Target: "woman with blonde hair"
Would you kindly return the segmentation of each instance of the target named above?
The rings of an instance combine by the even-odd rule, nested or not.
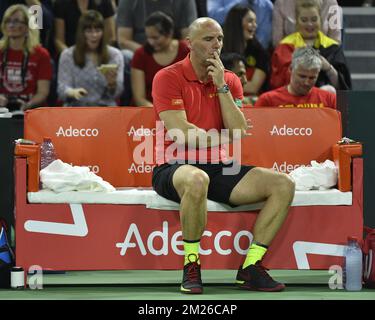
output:
[[[58,72],[58,94],[64,105],[75,106],[117,106],[116,100],[122,92],[123,88],[123,70],[124,66],[122,53],[117,49],[108,45],[107,37],[104,31],[104,18],[98,11],[92,10],[88,10],[80,17],[76,37],[76,44],[73,46],[64,50],[60,56]]]
[[[276,47],[282,39],[292,33],[296,32],[296,7],[306,0],[275,0],[274,6],[272,24],[272,39],[273,47]],[[337,0],[315,0],[320,7],[321,17],[321,24],[322,22],[321,30],[325,35],[341,43],[342,31],[342,15],[341,8],[338,4]]]
[[[347,65],[342,46],[338,42],[324,34],[321,30],[321,24],[320,7],[315,0],[303,0],[296,10],[297,32],[291,34],[283,39],[275,49],[271,61],[272,65],[271,82],[272,90],[281,87],[289,83],[291,74],[290,65],[293,53],[296,48],[305,47],[312,47],[319,51],[322,62],[322,67],[316,82],[316,87],[323,87],[331,91],[351,89],[351,77]]]
[[[31,27],[29,9],[23,5],[12,5],[6,11],[2,19],[1,28],[3,36],[0,42],[0,107],[6,107],[11,110],[25,110],[29,108],[43,105],[48,96],[49,92],[50,81],[52,77],[52,69],[49,52],[39,44],[39,30]]]

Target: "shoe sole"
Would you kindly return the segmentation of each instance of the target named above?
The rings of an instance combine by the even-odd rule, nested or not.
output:
[[[255,287],[251,285],[241,284],[237,284],[235,285],[241,289],[251,291],[271,292],[280,292],[284,290],[285,289],[285,285],[281,284],[273,288],[261,288]]]
[[[181,286],[180,288],[180,292],[184,294],[202,294],[203,292],[203,288],[198,288],[186,289]]]

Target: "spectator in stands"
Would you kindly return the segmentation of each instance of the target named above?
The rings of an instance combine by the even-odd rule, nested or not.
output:
[[[124,105],[128,105],[132,100],[132,90],[130,86],[131,78],[131,74],[130,66],[135,50],[139,48],[146,43],[145,24],[146,18],[152,13],[158,11],[162,11],[171,17],[175,23],[175,39],[185,39],[189,25],[193,20],[197,18],[196,0],[155,0],[151,1],[147,0],[120,0],[117,13],[117,34],[118,44],[124,55],[125,75],[124,73],[125,90],[120,102]]]
[[[230,9],[226,18],[223,29],[224,33],[224,37],[223,52],[235,52],[244,56],[246,61],[247,82],[244,87],[244,92],[245,96],[256,96],[262,91],[266,89],[266,83],[267,75],[269,72],[269,56],[255,36],[257,27],[257,18],[254,12],[246,6],[236,5]]]
[[[222,53],[220,57],[225,69],[229,70],[236,74],[239,78],[241,82],[243,89],[248,82],[247,78],[246,73],[246,62],[244,57],[237,53],[231,52],[227,52],[229,53]],[[252,102],[250,98],[251,97],[248,97],[244,96],[243,100],[243,104],[251,104]]]
[[[110,44],[115,45],[116,41],[115,24],[113,4],[111,0],[55,0],[54,6],[55,22],[55,45],[57,53],[59,54],[65,49],[72,46],[76,43],[76,37],[77,27],[80,16],[88,10],[95,10],[101,13],[104,18],[104,31]]]
[[[296,6],[306,0],[276,0],[273,11],[272,34],[272,38],[273,46],[276,47],[283,38],[290,34],[296,32]],[[321,19],[321,31],[329,37],[340,43],[341,41],[342,18],[341,9],[338,5],[337,0],[314,0],[320,5],[321,9],[320,13]]]
[[[152,106],[152,96],[151,94],[153,78],[157,72],[164,67],[179,61],[186,57],[189,51],[186,41],[174,39],[174,23],[171,17],[160,11],[152,13],[146,20],[145,25],[145,30],[147,41],[145,45],[137,49],[132,60],[131,79],[133,98],[135,105],[140,106]]]
[[[272,107],[281,107],[290,108],[294,107],[301,108],[320,108],[327,107],[336,109],[336,94],[314,87],[323,64],[322,60],[318,51],[310,47],[303,47],[295,50],[293,54],[291,65],[291,77],[288,85],[265,93],[260,96],[255,105],[255,106]]]
[[[207,12],[208,16],[216,20],[223,26],[228,13],[233,6],[237,5],[241,5],[249,8],[253,10],[257,18],[258,24],[258,28],[256,32],[256,36],[259,42],[262,44],[263,48],[267,49],[271,46],[272,42],[272,17],[273,5],[270,0],[207,0]]]
[[[59,98],[64,101],[64,105],[77,106],[117,106],[116,99],[121,93],[123,89],[123,57],[121,51],[109,45],[104,31],[105,25],[103,16],[98,12],[94,10],[88,10],[79,19],[76,42],[75,46],[65,49],[60,56],[58,75],[58,90]]]
[[[153,97],[156,120],[163,122],[165,127],[158,125],[157,134],[164,135],[166,129],[173,139],[162,139],[161,143],[156,143],[157,165],[153,170],[152,182],[155,191],[165,198],[180,203],[180,213],[184,252],[184,264],[183,279],[180,289],[183,294],[199,294],[203,292],[199,254],[200,243],[207,221],[207,199],[236,206],[266,201],[257,219],[253,231],[254,237],[243,264],[239,267],[235,283],[242,289],[275,292],[284,290],[285,286],[272,279],[267,273],[261,262],[269,246],[285,221],[294,193],[294,182],[285,174],[262,168],[237,164],[235,170],[227,172],[228,166],[234,165],[227,158],[224,146],[231,138],[213,134],[224,129],[231,131],[236,130],[241,137],[246,135],[249,124],[240,110],[237,102],[242,100],[242,87],[238,77],[231,72],[225,71],[219,56],[222,47],[223,33],[221,26],[212,18],[202,17],[192,23],[188,39],[191,52],[185,59],[159,71],[155,76],[153,83]]]
[[[290,79],[290,64],[293,51],[297,48],[306,46],[313,47],[319,50],[322,61],[322,68],[316,83],[317,87],[324,87],[328,90],[334,91],[337,89],[346,90],[351,88],[351,79],[342,47],[334,40],[328,37],[321,32],[321,28],[320,7],[312,0],[306,0],[297,7],[297,32],[285,37],[276,48],[273,54],[272,59],[271,88],[277,88],[288,84]]]
[[[3,17],[1,25],[1,29],[3,36],[0,41],[0,106],[5,106],[12,110],[25,110],[34,107],[42,106],[48,96],[52,70],[49,52],[39,44],[39,30],[31,28],[29,26],[30,15],[27,7],[23,5],[12,5],[6,11]]]
[[[5,11],[9,6],[16,4],[22,4],[30,8],[35,5],[41,7],[42,19],[38,20],[43,22],[42,28],[40,30],[40,42],[42,46],[50,50],[50,46],[49,45],[51,37],[52,39],[53,14],[51,9],[51,5],[50,0],[0,0],[0,21],[1,21]],[[1,33],[0,31],[0,36],[2,36]]]
[[[133,52],[142,46],[146,42],[145,25],[146,18],[152,13],[156,11],[161,11],[169,15],[175,22],[176,37],[179,39],[183,39],[186,37],[190,23],[197,18],[197,12],[195,0],[156,0],[152,1],[142,0],[120,0],[117,15],[117,28],[118,44],[121,49],[127,49]]]
[[[226,69],[231,71],[236,74],[239,78],[243,87],[244,87],[247,82],[246,71],[246,64],[245,60],[243,56],[237,53],[233,52],[230,52],[226,53],[222,53],[220,57],[221,60],[225,68]]]

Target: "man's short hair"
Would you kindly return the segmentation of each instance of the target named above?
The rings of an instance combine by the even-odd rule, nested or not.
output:
[[[319,51],[313,48],[309,47],[302,47],[304,48],[299,48],[294,51],[292,58],[291,68],[294,70],[299,66],[303,67],[303,68],[308,70],[315,69],[321,69],[322,65],[322,62],[320,56]]]
[[[221,54],[220,58],[226,70],[231,70],[235,67],[235,63],[241,61],[246,65],[246,63],[245,58],[241,55],[235,52],[226,52]]]

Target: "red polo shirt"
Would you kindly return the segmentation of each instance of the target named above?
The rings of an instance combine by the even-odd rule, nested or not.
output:
[[[216,129],[219,133],[224,127],[216,86],[211,81],[204,83],[198,79],[192,66],[189,53],[185,59],[178,62],[159,71],[154,78],[152,92],[154,109],[156,113],[156,121],[160,121],[159,113],[168,110],[186,110],[187,121],[204,130]],[[167,148],[174,142],[167,138],[161,139],[165,134],[166,130],[157,123],[156,161],[159,165],[173,159],[194,160],[213,162],[225,161],[227,159],[225,153],[223,146],[212,148],[208,148],[206,152],[198,152],[197,149],[185,148]],[[238,77],[231,71],[225,70],[224,78],[230,89],[232,95],[234,99],[243,99],[243,92],[241,83]]]
[[[321,89],[314,86],[307,95],[303,96],[295,96],[290,93],[289,92],[286,86],[273,90],[265,93],[260,96],[256,102],[254,106],[267,107],[274,107],[297,108],[319,108],[328,107],[336,110],[336,95],[330,92]]]
[[[37,84],[39,80],[51,80],[52,76],[52,65],[51,65],[49,52],[45,48],[38,46],[34,48],[33,53],[30,53],[27,66],[27,71],[25,77],[25,85],[23,86],[21,74],[22,74],[22,65],[24,57],[24,54],[22,50],[17,50],[9,49],[6,60],[7,62],[5,67],[2,66],[4,52],[0,52],[0,70],[4,69],[4,74],[0,74],[0,81],[2,81],[2,86],[0,89],[0,94],[5,94],[11,96],[16,96],[28,101],[37,93]]]

